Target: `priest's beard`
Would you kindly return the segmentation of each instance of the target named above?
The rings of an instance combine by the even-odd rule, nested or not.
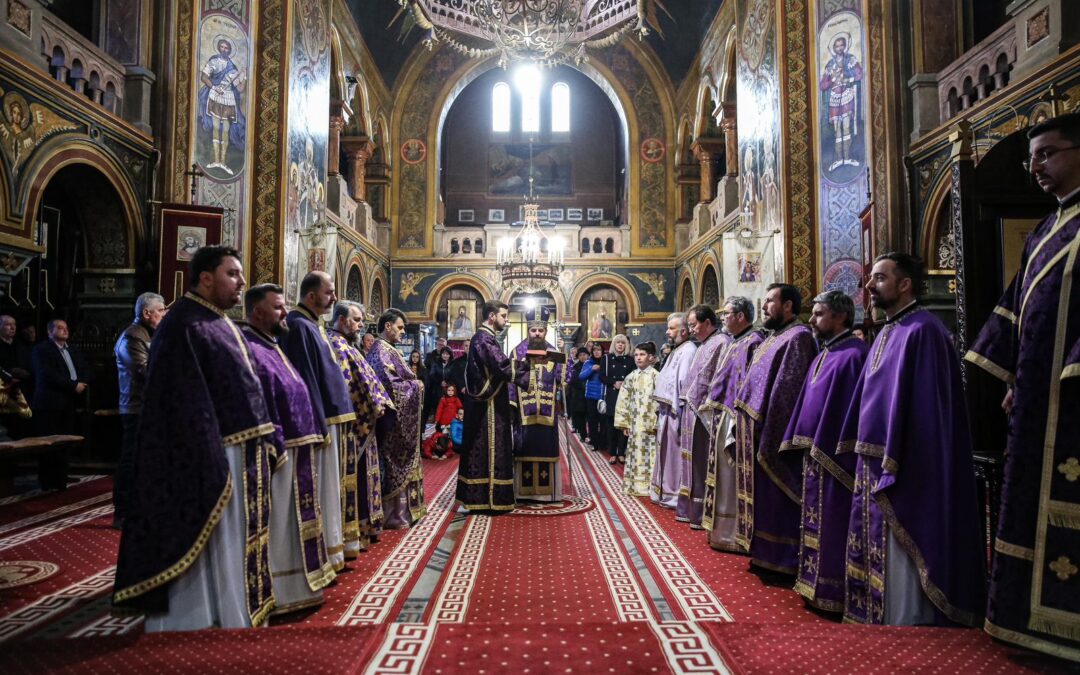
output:
[[[764,320],[763,325],[766,330],[776,330],[784,326],[786,322],[784,315],[778,316],[771,316]]]
[[[288,325],[284,322],[274,323],[271,328],[270,332],[274,337],[281,338],[285,337],[289,333],[289,329]]]
[[[545,339],[541,338],[530,338],[527,345],[529,350],[547,350],[547,343]]]

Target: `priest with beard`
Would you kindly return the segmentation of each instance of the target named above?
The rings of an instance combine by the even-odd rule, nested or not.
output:
[[[848,622],[895,625],[946,624],[980,625],[984,608],[985,560],[964,391],[962,387],[959,359],[950,336],[942,322],[916,302],[925,272],[920,258],[896,251],[876,258],[866,288],[875,307],[884,311],[887,320],[871,347],[839,437],[837,455],[855,453],[854,495],[849,523],[844,620]]]
[[[240,326],[263,390],[269,414],[275,428],[276,445],[279,449],[279,461],[270,480],[271,501],[269,542],[270,546],[269,562],[275,601],[275,615],[322,605],[323,590],[336,576],[326,556],[319,515],[315,508],[316,487],[315,457],[325,443],[307,387],[280,348],[277,340],[288,331],[286,306],[282,288],[274,284],[263,284],[251,288],[245,293],[244,304],[247,320]]]
[[[699,304],[688,310],[686,316],[688,332],[697,346],[682,399],[684,403],[681,437],[680,466],[680,488],[676,508],[676,519],[690,523],[691,529],[701,529],[704,509],[704,498],[709,446],[713,420],[712,409],[702,407],[708,397],[710,384],[718,362],[730,343],[730,337],[720,330],[714,310],[707,305]]]
[[[657,426],[657,455],[654,466],[650,489],[650,500],[668,509],[677,509],[681,478],[681,438],[683,409],[685,405],[686,384],[689,380],[690,367],[697,349],[696,344],[690,339],[685,313],[673,313],[668,316],[666,335],[669,341],[675,345],[657,379],[653,396],[659,407]]]
[[[801,509],[802,457],[780,453],[781,443],[811,362],[817,353],[817,346],[810,329],[798,319],[802,301],[799,290],[790,284],[777,283],[769,286],[763,305],[764,327],[770,333],[756,349],[744,382],[736,398],[736,420],[737,544],[751,555],[751,566],[782,574],[795,575],[797,571]]]
[[[376,423],[376,438],[379,455],[385,529],[405,529],[419,521],[425,514],[421,449],[423,427],[422,412],[424,397],[424,384],[409,366],[397,347],[405,333],[406,322],[404,313],[395,308],[390,308],[379,317],[377,326],[378,334],[367,356],[367,361],[393,403]]]
[[[342,300],[335,305],[332,317],[332,327],[328,333],[333,352],[347,384],[356,418],[346,426],[350,440],[347,449],[356,451],[347,452],[342,469],[343,531],[346,558],[352,558],[375,542],[382,527],[383,515],[379,458],[375,429],[377,421],[393,404],[375,373],[355,345],[364,321],[363,307],[357,303]]]
[[[486,301],[482,309],[483,322],[471,340],[464,373],[465,393],[472,399],[471,407],[466,409],[456,492],[456,502],[472,513],[495,515],[511,512],[515,506],[513,436],[513,417],[515,412],[510,402],[507,385],[512,383],[521,388],[528,388],[531,369],[529,363],[513,360],[502,352],[497,336],[504,330],[508,320],[508,306],[500,300]]]
[[[812,607],[829,612],[842,612],[844,607],[845,552],[854,481],[855,459],[851,453],[836,455],[836,447],[842,425],[869,349],[867,344],[852,334],[856,307],[849,295],[839,290],[831,290],[814,297],[810,325],[822,348],[808,373],[781,446],[781,452],[801,455],[803,464],[802,511],[798,571],[795,589]]]
[[[706,473],[703,527],[708,533],[709,544],[714,549],[727,552],[744,552],[736,543],[737,519],[736,478],[734,466],[735,422],[735,399],[748,371],[754,351],[763,340],[762,332],[753,329],[754,305],[749,299],[741,296],[733,296],[727,299],[722,313],[724,331],[730,338],[730,343],[717,365],[710,385],[708,399],[701,407],[711,408],[714,416]]]
[[[276,459],[275,430],[244,338],[225,312],[238,304],[245,284],[239,251],[223,245],[200,248],[190,261],[190,290],[176,301],[158,327],[151,348],[140,431],[135,455],[132,499],[120,539],[113,600],[118,608],[147,614],[146,632],[249,627],[263,624],[273,606],[268,544],[271,468]]]
[[[300,304],[287,315],[288,332],[281,340],[282,348],[307,386],[320,423],[320,430],[330,441],[316,453],[317,508],[321,511],[326,554],[335,571],[345,569],[345,550],[342,519],[341,478],[342,458],[350,452],[348,426],[355,418],[351,400],[320,318],[330,310],[337,298],[332,278],[326,272],[316,271],[306,274],[300,285]]]
[[[517,498],[534,500],[540,498],[555,501],[562,498],[562,482],[559,468],[560,450],[558,429],[556,425],[556,400],[564,391],[566,366],[552,362],[536,363],[529,364],[527,386],[519,387],[512,382],[507,385],[510,404],[516,411],[514,429],[515,491]],[[529,351],[545,352],[554,347],[547,342],[546,308],[537,308],[538,318],[527,323],[528,336],[513,349],[513,363],[527,362]]]

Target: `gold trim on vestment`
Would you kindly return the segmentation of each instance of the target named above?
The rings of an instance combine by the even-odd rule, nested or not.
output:
[[[779,536],[763,531],[759,528],[755,528],[753,536],[755,538],[761,538],[762,540],[777,544],[798,546],[801,542],[796,538]]]
[[[1044,640],[1032,635],[1000,627],[994,624],[988,618],[984,623],[984,630],[993,637],[1044,653],[1073,661],[1080,661],[1080,650],[1057,643]]]
[[[1018,320],[1017,316],[1011,311],[999,305],[994,307],[993,313],[1003,317],[1007,320],[1015,324]]]
[[[1066,246],[1053,256],[1036,276],[1027,291],[1021,305],[1019,317],[1018,326],[1022,326],[1027,303],[1037,285],[1052,272],[1054,268],[1061,260],[1070,256],[1070,247]],[[1066,275],[1068,272],[1069,265],[1067,261],[1066,266]],[[1063,296],[1065,289],[1063,283]]]
[[[289,613],[313,607],[321,606],[326,601],[320,596],[315,598],[302,600],[286,605],[282,605],[276,606],[271,613],[272,618]]]
[[[1063,369],[1059,379],[1063,380],[1068,378],[1080,376],[1080,363],[1072,364],[1068,366]]]
[[[471,505],[459,500],[455,500],[456,505],[458,505],[468,510],[473,511],[477,510],[484,511],[512,511],[517,505],[505,505],[479,504]]]
[[[871,457],[880,458],[884,458],[886,450],[884,446],[875,444],[868,443],[863,441],[857,441],[854,445],[854,451],[858,454]]]
[[[202,552],[213,530],[219,522],[225,507],[233,493],[233,485],[231,473],[229,473],[224,487],[216,503],[212,509],[202,529],[197,536],[191,548],[175,563],[153,577],[114,592],[114,602],[120,603],[143,594],[173,580],[185,572],[194,562]]]
[[[752,419],[756,422],[762,422],[762,417],[761,413],[755,410],[747,403],[740,400],[736,400],[735,403],[736,408],[744,412]]]
[[[850,491],[854,493],[854,476],[843,469],[834,459],[819,448],[815,446],[810,449],[810,457],[817,462],[835,479]]]
[[[1034,549],[1010,543],[1003,540],[998,536],[994,542],[994,550],[999,553],[1012,557],[1022,559],[1030,562],[1034,560]]]
[[[965,360],[981,368],[993,376],[1010,385],[1015,384],[1015,375],[982,355],[970,349],[964,356]]]
[[[795,575],[797,571],[796,568],[787,567],[771,563],[755,558],[751,557],[751,565],[763,568],[764,569],[780,573],[791,575]]]
[[[261,425],[237,432],[221,438],[224,446],[238,445],[252,439],[271,434],[275,431],[273,424],[268,422]]]
[[[328,425],[334,425],[343,424],[355,420],[356,416],[355,412],[348,412],[340,415],[325,418],[325,423]]]
[[[310,445],[323,445],[325,439],[322,435],[314,434],[286,441],[284,446],[289,449]]]

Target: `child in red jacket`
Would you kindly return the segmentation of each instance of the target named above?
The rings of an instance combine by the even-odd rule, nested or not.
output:
[[[460,399],[456,394],[456,387],[452,384],[447,384],[445,392],[438,405],[435,416],[436,431],[440,431],[443,433],[449,433],[449,426],[457,416],[457,412],[462,409],[463,405]]]

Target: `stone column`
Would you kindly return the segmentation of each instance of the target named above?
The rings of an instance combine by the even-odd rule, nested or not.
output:
[[[340,174],[341,136],[345,125],[345,121],[343,117],[332,113],[329,119],[329,131],[327,152],[328,166],[328,176],[336,176]],[[331,108],[333,112],[333,103]]]
[[[724,152],[724,139],[706,137],[696,140],[691,148],[701,167],[700,172],[701,186],[700,203],[706,203],[711,202],[715,195],[715,186],[717,182],[718,163]]]
[[[739,175],[738,136],[737,131],[736,108],[735,104],[725,103],[721,105],[722,111],[720,126],[724,134],[726,167],[726,176],[733,179]]]
[[[350,193],[357,202],[366,202],[365,167],[367,161],[371,158],[375,148],[374,143],[366,136],[345,136],[340,138],[341,147],[345,153],[349,168],[348,182]]]

